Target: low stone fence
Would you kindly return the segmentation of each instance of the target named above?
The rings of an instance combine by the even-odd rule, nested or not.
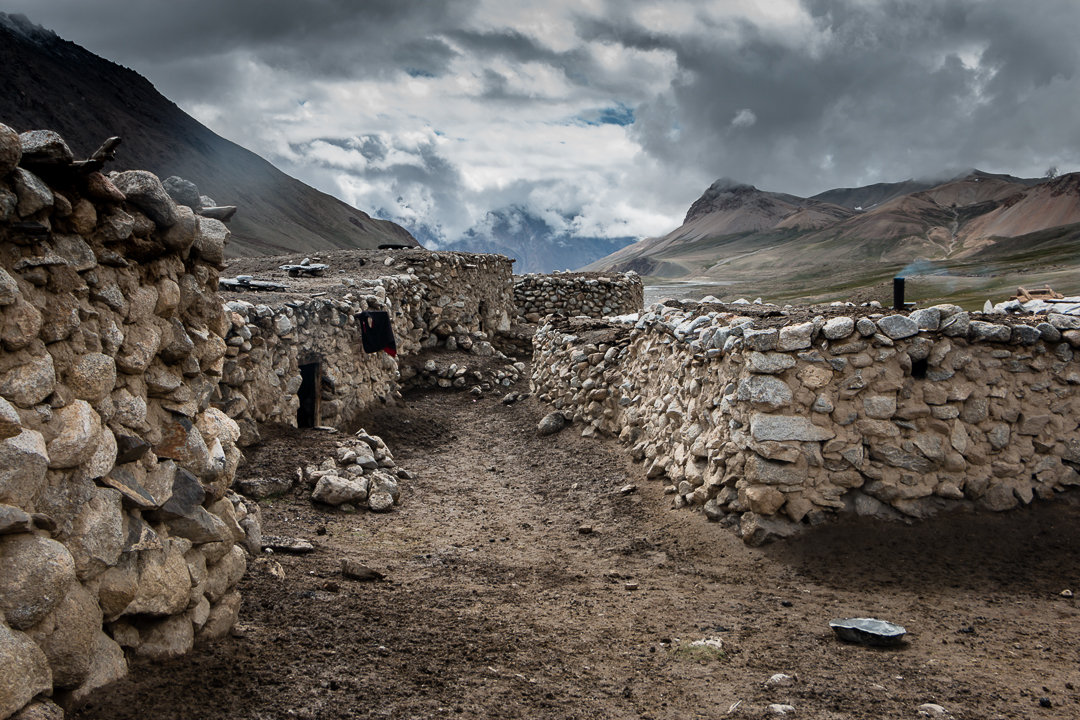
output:
[[[0,440],[0,718],[10,717],[40,693],[68,707],[127,672],[127,654],[158,660],[182,655],[197,641],[224,636],[237,618],[241,598],[235,587],[246,567],[245,546],[258,553],[257,510],[228,490],[239,462],[238,425],[210,403],[226,363],[228,322],[215,289],[228,231],[225,225],[174,202],[156,176],[140,171],[100,174],[101,159],[77,165],[61,136],[41,130],[20,135],[0,124]]]
[[[905,314],[845,315],[836,308],[801,322],[774,307],[748,306],[656,307],[621,324],[557,319],[537,330],[532,382],[533,392],[585,426],[584,434],[617,435],[647,467],[648,477],[666,478],[676,506],[701,506],[711,519],[738,525],[745,541],[755,545],[843,511],[888,518],[922,517],[967,504],[1001,512],[1080,484],[1080,446],[1080,317],[1060,314],[1018,318],[965,312],[948,304]]]
[[[531,274],[515,277],[513,295],[518,314],[529,322],[537,322],[546,315],[555,313],[573,316],[603,317],[638,312],[643,308],[644,289],[639,276],[633,272],[608,276],[589,274],[557,272],[551,275]]]
[[[502,256],[410,250],[399,254],[402,273],[359,282],[346,292],[306,300],[256,304],[240,299],[227,302],[231,326],[226,337],[226,355],[217,399],[221,408],[241,426],[241,446],[258,441],[258,422],[273,422],[296,425],[306,391],[317,409],[306,424],[342,427],[372,403],[389,401],[417,371],[406,365],[404,378],[396,361],[384,352],[367,353],[363,350],[359,315],[366,310],[385,310],[390,314],[399,356],[407,356],[435,346],[483,357],[495,355],[490,338],[511,325],[510,260]],[[312,374],[312,385],[304,386],[304,372]]]

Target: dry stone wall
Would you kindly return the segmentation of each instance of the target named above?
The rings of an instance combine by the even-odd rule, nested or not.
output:
[[[637,312],[643,307],[643,285],[638,275],[633,272],[606,277],[591,274],[557,273],[551,275],[531,274],[514,277],[514,300],[519,316],[530,322],[537,322],[543,317],[553,313],[574,316],[585,316],[595,318]]]
[[[300,365],[320,362],[321,382],[320,416],[315,424],[342,428],[370,404],[388,400],[419,373],[412,366],[401,366],[385,352],[365,353],[362,346],[359,315],[366,310],[386,310],[390,315],[399,355],[410,355],[435,346],[483,356],[496,354],[490,339],[509,326],[513,309],[511,295],[511,261],[503,256],[409,250],[395,259],[403,273],[349,283],[352,287],[342,295],[264,304],[237,299],[227,303],[229,325],[219,394],[222,410],[241,427],[241,445],[249,445],[258,439],[257,423],[274,422],[296,426],[302,380]]]
[[[1080,484],[1080,350],[1080,315],[1048,314],[1016,318],[967,312],[948,304],[903,314],[849,316],[830,309],[831,317],[784,318],[786,311],[714,306],[687,308],[654,305],[650,311],[611,322],[554,320],[536,332],[532,389],[569,417],[585,424],[584,434],[617,435],[646,466],[648,477],[664,479],[677,507],[698,505],[712,519],[738,526],[746,541],[755,545],[843,511],[888,518],[922,517],[967,504],[999,512],[1047,498]]]
[[[57,133],[38,131],[19,134],[0,124],[0,602],[0,718],[8,718],[38,695],[71,706],[92,690],[125,675],[130,654],[159,660],[183,654],[197,641],[227,634],[241,606],[236,584],[245,570],[249,530],[257,527],[258,511],[228,490],[239,460],[237,424],[211,403],[226,362],[228,322],[215,289],[228,231],[223,224],[176,203],[153,174],[137,171],[102,175],[103,158],[74,164],[72,152]]]

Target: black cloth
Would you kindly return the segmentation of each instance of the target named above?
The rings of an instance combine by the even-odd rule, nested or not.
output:
[[[385,311],[365,311],[360,314],[362,343],[364,351],[368,353],[383,351],[392,356],[396,356],[396,345],[389,313]]]

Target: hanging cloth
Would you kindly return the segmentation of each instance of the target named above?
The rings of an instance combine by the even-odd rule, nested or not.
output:
[[[363,349],[367,353],[372,353],[384,351],[392,357],[396,357],[396,345],[389,313],[385,311],[365,311],[360,314],[361,324],[361,332]]]

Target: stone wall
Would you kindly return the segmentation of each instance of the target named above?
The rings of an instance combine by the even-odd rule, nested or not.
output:
[[[0,718],[7,718],[40,694],[73,705],[90,691],[126,674],[128,654],[161,660],[187,652],[194,642],[227,634],[241,605],[235,585],[245,571],[248,531],[257,528],[257,510],[228,490],[238,462],[238,425],[210,403],[225,365],[228,325],[216,287],[227,227],[171,200],[156,176],[138,171],[102,175],[103,158],[79,164],[58,134],[42,131],[19,134],[0,124],[0,444]]]
[[[828,315],[793,317],[793,311],[757,306],[706,306],[683,308],[654,305],[649,312],[615,324],[557,319],[537,330],[532,389],[563,413],[585,424],[584,434],[617,435],[646,466],[648,477],[665,479],[676,506],[700,506],[710,518],[738,525],[746,542],[757,544],[844,511],[889,518],[924,517],[965,504],[998,511],[1045,499],[1080,483],[1080,440],[1077,435],[1080,407],[1080,316],[1054,314],[1019,318],[969,313],[949,304],[903,314],[870,315],[828,308]]]
[[[639,276],[635,273],[617,274],[605,277],[593,274],[563,273],[557,272],[551,275],[533,274],[514,277],[514,300],[519,316],[530,322],[537,322],[544,316],[555,313],[573,316],[601,317],[639,312],[643,305],[643,286]]]
[[[259,303],[236,299],[227,302],[229,325],[218,400],[223,410],[241,426],[241,445],[249,445],[258,438],[256,422],[272,422],[296,425],[302,364],[321,363],[321,396],[319,425],[342,427],[372,403],[387,401],[399,392],[401,384],[418,376],[412,365],[401,366],[385,352],[365,353],[362,346],[359,315],[366,310],[384,310],[390,313],[399,356],[409,356],[435,346],[490,358],[495,353],[490,340],[497,333],[510,328],[511,305],[511,261],[503,256],[409,250],[397,253],[386,267],[399,266],[400,274],[352,282],[341,291],[318,298]]]

